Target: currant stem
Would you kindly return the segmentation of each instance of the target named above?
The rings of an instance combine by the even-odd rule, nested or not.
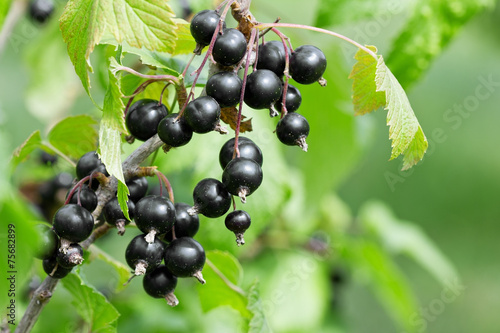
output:
[[[162,181],[163,183],[167,189],[169,196],[170,201],[173,203],[174,203],[174,195],[172,187],[166,176],[158,170],[155,170],[155,173],[161,181],[160,182],[160,187]]]

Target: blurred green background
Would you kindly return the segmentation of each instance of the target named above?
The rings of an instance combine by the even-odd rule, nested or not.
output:
[[[429,142],[429,150],[423,161],[409,171],[401,172],[401,159],[389,162],[390,148],[384,110],[354,119],[349,97],[352,82],[347,78],[353,63],[353,49],[332,38],[305,31],[283,30],[296,46],[307,42],[324,49],[329,62],[328,85],[324,90],[317,86],[301,88],[304,100],[301,111],[312,123],[308,153],[271,143],[274,122],[250,109],[245,112],[259,128],[248,136],[262,146],[266,160],[264,170],[269,187],[251,198],[261,195],[265,198],[248,206],[254,220],[264,223],[248,236],[248,245],[235,250],[232,235],[220,234],[220,226],[207,220],[201,240],[206,248],[228,250],[241,259],[247,285],[256,277],[261,281],[263,302],[270,324],[276,332],[367,332],[404,333],[382,302],[376,288],[367,288],[373,275],[360,273],[351,267],[356,262],[344,257],[342,249],[350,246],[340,234],[359,234],[360,213],[367,202],[374,200],[385,203],[399,220],[410,221],[425,233],[455,267],[461,279],[456,297],[451,302],[444,301],[449,292],[423,266],[400,252],[392,257],[413,291],[420,313],[427,313],[425,319],[405,325],[417,332],[470,332],[495,333],[499,331],[500,287],[500,266],[497,262],[500,207],[497,202],[500,186],[500,157],[497,146],[500,141],[498,106],[500,102],[500,7],[478,13],[455,35],[448,46],[431,63],[430,67],[406,91]],[[45,131],[64,114],[90,113],[98,118],[99,114],[83,91],[68,61],[59,62],[57,44],[51,52],[35,52],[43,46],[43,29],[23,20],[14,32],[21,39],[0,54],[0,121],[4,158],[37,129]],[[173,332],[234,332],[242,320],[223,307],[203,315],[193,281],[183,282],[176,292],[181,304],[175,310],[144,296],[139,283],[133,283],[125,290],[110,299],[122,314],[118,332]],[[333,21],[328,27],[367,44],[376,45],[387,60],[394,40],[417,6],[415,1],[405,2],[404,9],[377,26],[377,14],[383,13],[391,1],[353,1],[350,6],[341,1],[329,1],[339,8],[336,18],[346,14],[342,22]],[[209,139],[196,137],[196,143],[182,151],[183,157],[176,151],[177,159],[159,159],[160,166],[172,180],[177,197],[189,202],[191,187],[204,175],[217,175],[217,153],[212,147],[221,145],[226,139],[210,133]],[[318,13],[333,11],[320,8],[321,1],[273,1],[253,0],[253,14],[262,22],[274,21],[278,15],[282,22],[314,24]],[[38,331],[76,331],[80,324],[76,314],[64,307],[68,294],[59,287],[54,298],[41,316]],[[33,82],[33,68],[48,76],[45,80],[65,83],[55,115],[42,105],[28,107],[29,103],[44,103],[43,98],[26,92]],[[83,269],[84,273],[99,289],[105,290],[117,279],[100,276],[110,267],[96,262]],[[112,234],[97,244],[119,260],[127,243]],[[13,183],[51,177],[57,170],[30,172],[30,165],[19,167]],[[330,249],[330,256],[314,255],[303,248],[317,238]],[[60,85],[53,82],[38,91],[57,96]],[[102,100],[98,81],[99,65],[94,65],[97,74],[93,76],[96,100]],[[194,8],[202,9],[207,1],[192,1]],[[125,236],[128,240],[135,235],[134,230]],[[347,11],[356,8],[360,17]],[[478,91],[486,96],[478,98]]]

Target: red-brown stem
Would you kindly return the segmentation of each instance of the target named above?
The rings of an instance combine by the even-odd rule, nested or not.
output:
[[[157,175],[160,180],[160,187],[162,183],[162,181],[165,186],[168,192],[170,201],[173,203],[174,203],[174,196],[172,187],[166,176],[158,170],[155,170],[155,174]],[[161,196],[161,193],[160,194]]]

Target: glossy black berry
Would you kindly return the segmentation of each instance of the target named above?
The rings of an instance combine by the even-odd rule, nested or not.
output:
[[[219,72],[211,76],[208,80],[206,86],[206,91],[207,95],[213,97],[217,102],[221,108],[234,106],[238,104],[240,100],[242,87],[242,81],[237,74],[231,71],[232,72]]]
[[[67,268],[71,268],[82,263],[84,259],[83,258],[83,249],[80,245],[76,243],[72,243],[65,251],[58,251],[56,259],[58,263],[61,267]]]
[[[188,212],[191,214],[196,213],[200,213],[206,216],[206,217],[215,218],[222,216],[229,210],[231,203],[231,195],[225,187],[219,180],[211,178],[205,178],[196,185],[193,191],[194,208]]]
[[[309,124],[305,117],[304,117],[298,113],[295,112],[286,114],[278,123],[276,129],[276,133],[279,140],[283,143],[287,145],[297,145],[301,147],[304,151],[307,151],[307,145],[305,140],[309,133]]]
[[[215,99],[209,96],[201,96],[188,103],[185,110],[184,115],[186,121],[189,126],[195,132],[200,134],[207,133],[214,130],[219,122],[220,118],[221,110],[219,105]]]
[[[71,199],[70,199],[69,203],[76,204],[80,201],[81,206],[90,212],[92,212],[96,209],[98,202],[97,196],[94,190],[84,185],[80,189],[76,189],[72,195]]]
[[[248,158],[253,160],[257,162],[261,167],[263,163],[263,157],[262,152],[258,146],[250,139],[246,137],[240,135],[238,138],[238,145],[240,157]],[[235,138],[230,138],[222,147],[219,153],[219,161],[222,169],[224,169],[227,165],[233,158]]]
[[[191,34],[197,43],[203,46],[209,45],[211,41],[213,35],[216,29],[220,19],[220,15],[216,11],[212,10],[204,10],[197,13],[193,18],[191,22],[190,28]],[[223,23],[223,28],[225,28],[225,23]]]
[[[47,259],[43,259],[43,268],[46,274],[50,276],[55,279],[61,279],[68,275],[71,272],[72,268],[66,268],[59,265],[57,261],[55,256],[52,257]]]
[[[322,76],[326,69],[327,62],[324,53],[316,47],[311,45],[303,45],[294,50],[290,59],[289,70],[293,79],[299,83],[304,84],[310,84],[319,80]]]
[[[257,69],[267,69],[273,71],[278,77],[282,77],[284,73],[286,61],[285,49],[283,43],[280,41],[270,41],[266,43],[259,45],[258,54],[258,58]],[[289,51],[287,55],[290,55]]]
[[[129,190],[129,200],[133,201],[135,203],[145,196],[148,190],[148,185],[149,187],[148,181],[146,177],[136,177],[126,181],[126,184]]]
[[[164,258],[166,267],[176,276],[181,277],[188,277],[195,276],[201,283],[205,282],[201,274],[206,258],[205,252],[201,244],[192,238],[188,237],[175,238],[176,239],[169,243],[165,250],[165,254]]]
[[[106,221],[109,224],[117,227],[119,235],[123,235],[125,231],[124,227],[131,222],[125,216],[120,206],[117,198],[115,197],[107,202],[103,209],[103,213]],[[134,219],[135,205],[132,200],[127,201],[128,212],[130,219]]]
[[[78,161],[76,167],[76,174],[79,180],[89,175],[93,172],[99,172],[103,173],[107,176],[109,176],[105,168],[104,164],[103,164],[95,151],[91,151],[83,155]],[[98,183],[95,179],[93,182]]]
[[[175,203],[176,216],[176,220],[174,226],[175,234],[176,238],[185,237],[191,237],[195,236],[198,231],[200,223],[199,222],[199,218],[197,214],[191,215],[187,211],[193,207],[183,202],[179,203]],[[165,234],[164,240],[168,242],[172,242],[172,232],[170,231]]]
[[[32,0],[29,5],[29,14],[32,19],[40,23],[44,23],[50,18],[54,11],[55,7],[53,0]]]
[[[177,119],[179,113],[174,113],[169,115],[161,120],[158,126],[158,135],[161,140],[166,144],[172,147],[179,147],[184,145],[188,143],[191,139],[193,135],[193,130],[187,123],[184,117]]]
[[[55,255],[58,248],[59,239],[54,231],[50,225],[40,223],[35,226],[39,236],[39,241],[38,246],[34,255],[36,258],[44,260],[49,258]]]
[[[166,106],[162,104],[159,104],[159,101],[150,99],[143,99],[134,103],[128,110],[125,121],[130,134],[139,140],[146,141],[157,133],[157,128],[160,121],[169,114]]]
[[[160,235],[164,234],[171,229],[174,224],[176,217],[174,204],[167,198],[159,195],[148,195],[137,202],[135,209],[135,221],[138,228],[144,233],[153,235],[145,239],[151,243],[155,237],[154,235]]]
[[[227,215],[225,219],[225,225],[227,229],[233,232],[237,236],[236,241],[239,246],[245,243],[243,236],[244,232],[249,228],[251,224],[251,220],[250,216],[246,211],[240,210],[235,210]]]
[[[155,298],[165,298],[170,306],[174,306],[178,305],[178,301],[176,297],[173,293],[177,284],[177,277],[172,274],[165,265],[161,265],[152,271],[147,273],[144,277],[143,282],[143,287],[147,294]]]
[[[287,112],[295,112],[300,106],[302,101],[302,97],[300,92],[298,88],[289,84],[287,88],[286,97],[286,104]],[[282,103],[283,95],[282,95],[275,105],[276,110],[280,111],[282,108]]]
[[[258,163],[251,159],[242,157],[237,157],[229,162],[223,171],[222,182],[226,189],[233,195],[239,196],[244,203],[247,196],[253,193],[260,185],[262,183],[263,177],[262,169]]]
[[[92,232],[94,227],[94,219],[90,212],[81,206],[74,204],[68,204],[61,207],[55,214],[53,220],[53,227],[58,236],[74,243],[80,242],[88,238]]]
[[[135,275],[143,275],[147,271],[152,270],[160,265],[164,254],[164,243],[157,238],[151,243],[149,243],[145,240],[146,234],[142,234],[133,238],[126,248],[125,257],[128,265],[133,269]]]
[[[212,54],[215,61],[220,64],[224,66],[231,66],[236,64],[241,61],[244,56],[246,52],[247,46],[247,42],[245,36],[239,30],[232,28],[223,30],[223,34],[218,36],[215,42],[214,47]]]
[[[257,109],[261,109],[270,108],[280,97],[282,93],[282,83],[278,76],[273,72],[266,69],[256,70],[247,77],[244,99],[245,103],[252,108]]]

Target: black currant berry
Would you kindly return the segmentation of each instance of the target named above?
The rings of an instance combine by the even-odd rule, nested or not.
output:
[[[47,152],[42,150],[39,157],[40,161],[43,165],[52,166],[56,164],[58,159],[58,156],[54,154],[51,154]]]
[[[232,72],[219,72],[211,76],[208,80],[206,86],[206,91],[207,95],[215,99],[221,108],[234,106],[238,104],[240,100],[242,87],[242,81],[237,74],[231,71]]]
[[[168,305],[173,306],[178,305],[179,301],[173,293],[177,284],[177,277],[172,274],[165,265],[161,265],[152,271],[147,273],[144,277],[143,282],[143,287],[147,294],[155,298],[165,298]]]
[[[55,279],[61,279],[68,275],[71,272],[72,268],[66,268],[59,265],[57,261],[55,256],[52,257],[47,259],[43,259],[43,268],[46,274],[50,276]]]
[[[184,145],[188,143],[191,139],[193,134],[193,130],[187,123],[185,118],[183,117],[176,119],[178,117],[178,113],[173,113],[162,119],[158,125],[157,129],[159,138],[166,144],[172,147],[179,147]]]
[[[164,251],[164,243],[157,238],[151,243],[149,243],[145,240],[146,234],[142,234],[133,238],[126,248],[125,255],[127,263],[134,271],[134,276],[142,275],[146,272],[158,267],[163,259]]]
[[[254,192],[260,185],[262,183],[263,177],[262,169],[258,163],[251,159],[242,157],[237,157],[228,163],[223,172],[222,179],[222,183],[231,194],[239,196],[244,204],[246,197]]]
[[[209,96],[201,96],[188,103],[185,110],[184,115],[186,121],[190,128],[196,133],[202,134],[207,133],[214,130],[219,122],[220,118],[221,110],[219,105],[215,99]]]
[[[233,232],[236,236],[236,241],[238,246],[245,244],[243,236],[244,232],[249,228],[251,224],[251,220],[250,216],[246,211],[240,210],[235,210],[227,215],[225,219],[225,225],[227,229]]]
[[[282,77],[284,73],[286,61],[285,49],[283,43],[280,41],[271,41],[264,44],[259,45],[258,54],[258,58],[257,69],[265,69],[273,71],[278,77]]]
[[[257,162],[261,167],[263,163],[263,157],[262,152],[258,146],[250,139],[246,137],[240,135],[238,138],[238,145],[240,157],[248,158],[253,160]],[[223,170],[227,165],[233,158],[235,138],[230,138],[222,147],[219,154],[219,162]]]
[[[54,11],[55,7],[53,0],[32,0],[29,5],[29,14],[32,19],[40,23],[45,23],[51,16]]]
[[[197,43],[203,46],[209,45],[211,41],[213,35],[219,23],[220,19],[220,15],[216,11],[212,10],[204,10],[197,13],[193,18],[191,22],[190,28],[191,34]],[[223,30],[225,27],[225,21],[223,24]]]
[[[53,227],[58,236],[73,243],[78,243],[88,238],[92,232],[94,227],[94,219],[90,212],[81,206],[74,204],[68,204],[61,207],[55,214],[53,220]]]
[[[35,253],[34,254],[35,257],[42,260],[47,259],[55,255],[58,248],[59,239],[52,227],[46,224],[40,223],[35,226],[40,237],[40,241]]]
[[[300,106],[302,101],[302,97],[300,92],[298,88],[289,84],[287,88],[286,97],[286,104],[287,112],[295,112]],[[275,107],[279,112],[282,108],[282,104],[283,94],[275,105]]]
[[[273,72],[266,69],[256,70],[247,77],[244,99],[245,103],[252,108],[257,109],[261,109],[270,108],[280,97],[282,93],[282,83],[278,76]]]
[[[175,276],[182,277],[195,277],[203,284],[205,283],[201,271],[204,265],[206,258],[205,252],[201,244],[192,238],[188,237],[175,238],[166,248],[164,257],[165,265]]]
[[[289,70],[293,79],[299,83],[304,84],[310,84],[320,80],[326,69],[327,62],[324,53],[316,47],[311,45],[303,45],[294,50],[290,59]]]
[[[301,147],[306,152],[308,147],[305,140],[309,133],[309,124],[305,117],[295,112],[286,114],[278,123],[276,129],[276,133],[279,140],[283,143],[287,145],[297,145]]]
[[[237,64],[244,56],[246,52],[247,46],[247,42],[245,36],[239,30],[232,28],[223,30],[222,35],[219,35],[216,40],[214,46],[212,53],[214,60],[218,63],[224,66],[231,66]]]
[[[211,178],[205,178],[196,185],[193,191],[194,206],[187,211],[191,215],[196,213],[200,213],[209,218],[216,218],[222,216],[229,210],[231,203],[231,196],[226,188],[219,180]]]
[[[161,235],[171,230],[176,218],[174,204],[169,199],[162,196],[154,195],[148,195],[137,202],[135,209],[135,221],[138,228],[144,233],[148,234],[145,240],[151,243],[155,240],[155,235]]]
[[[106,221],[109,224],[117,227],[118,233],[119,235],[123,235],[125,232],[125,226],[131,222],[124,215],[122,210],[119,204],[118,198],[115,197],[107,202],[103,209],[103,213]],[[130,200],[127,203],[128,211],[130,219],[134,219],[135,206],[134,202]]]
[[[95,151],[91,151],[83,155],[78,161],[76,167],[76,174],[79,180],[89,175],[93,172],[100,172],[108,176],[110,175],[107,172],[104,164],[103,164]],[[97,184],[99,183],[94,180]]]
[[[191,215],[187,211],[193,207],[185,203],[175,203],[176,215],[176,220],[174,224],[174,229],[176,238],[185,237],[194,237],[199,229],[199,218],[197,214]],[[164,240],[168,242],[172,242],[172,232],[170,231],[165,234]]]
[[[158,102],[160,101],[149,99],[143,99],[134,103],[128,110],[125,121],[130,134],[139,140],[146,141],[157,133],[157,128],[160,121],[169,114],[166,106]]]
[[[71,200],[68,202],[74,204],[78,204],[78,200],[80,200],[80,202],[81,206],[90,212],[92,212],[96,209],[98,202],[97,196],[95,192],[90,188],[89,187],[84,185],[79,189],[81,190],[76,189],[72,195]]]
[[[135,203],[145,196],[147,192],[148,188],[148,181],[146,177],[136,177],[126,181],[126,184],[129,190],[129,200],[133,201]]]
[[[58,251],[56,259],[59,265],[64,268],[71,268],[82,263],[84,259],[83,256],[83,250],[80,245],[76,243],[72,243],[65,251]]]

